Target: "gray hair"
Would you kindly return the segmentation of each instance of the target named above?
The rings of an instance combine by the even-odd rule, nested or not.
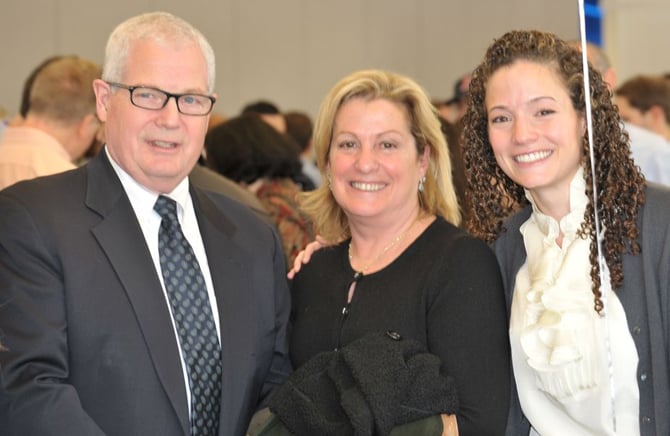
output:
[[[118,25],[111,33],[107,42],[102,75],[103,80],[115,82],[121,82],[126,66],[128,53],[132,44],[139,40],[144,40],[162,43],[196,43],[200,48],[207,64],[208,86],[208,93],[214,92],[215,72],[215,58],[213,49],[203,34],[188,22],[167,12],[151,12],[132,17]]]

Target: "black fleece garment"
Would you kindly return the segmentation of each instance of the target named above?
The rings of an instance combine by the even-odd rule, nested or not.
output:
[[[426,352],[423,346],[416,341],[402,338],[394,332],[369,334],[336,351],[319,353],[295,372],[290,378],[273,396],[270,402],[270,408],[293,434],[300,435],[354,435],[358,436],[389,435],[393,427],[443,413],[452,414],[457,412],[457,393],[452,379],[440,373],[440,360],[436,356]]]

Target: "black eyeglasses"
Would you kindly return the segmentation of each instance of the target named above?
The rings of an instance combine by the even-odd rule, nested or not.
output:
[[[137,107],[150,110],[162,110],[166,105],[170,98],[174,97],[177,105],[178,110],[181,114],[196,116],[203,116],[210,113],[216,100],[214,97],[206,95],[190,93],[184,94],[173,94],[157,88],[142,86],[131,86],[114,82],[107,82],[110,86],[129,90],[131,103]]]

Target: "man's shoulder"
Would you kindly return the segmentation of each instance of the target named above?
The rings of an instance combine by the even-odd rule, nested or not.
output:
[[[668,147],[667,141],[662,136],[651,131],[625,122],[624,126],[626,131],[628,132],[631,143],[631,147],[662,148]]]
[[[256,211],[223,193],[202,188],[194,184],[191,189],[201,206],[196,209],[196,213],[203,213],[210,219],[215,221],[221,225],[237,229],[250,237],[254,237],[260,232],[265,233],[265,229],[271,229],[274,224],[262,218]],[[207,207],[205,203],[210,203],[212,207]]]
[[[239,203],[250,209],[259,217],[268,224],[273,224],[272,220],[267,211],[255,195],[231,180],[203,166],[197,164],[189,175],[189,180],[193,186],[203,191],[222,195]]]
[[[58,173],[35,177],[30,179],[22,180],[0,191],[1,195],[2,194],[28,200],[52,202],[51,201],[62,202],[67,195],[76,191],[78,186],[83,189],[83,177],[84,169],[75,167]]]
[[[253,202],[258,203],[252,193],[246,190],[233,181],[218,173],[210,169],[199,164],[196,164],[189,175],[190,182],[194,185],[204,190],[223,194],[242,203]]]

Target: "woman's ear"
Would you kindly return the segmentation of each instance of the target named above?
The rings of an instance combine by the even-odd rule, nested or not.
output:
[[[419,166],[421,173],[422,176],[425,176],[429,166],[430,159],[432,148],[428,143],[419,157]]]
[[[581,133],[580,137],[584,138],[587,133],[587,123],[586,116],[583,112],[580,117],[580,133]]]

